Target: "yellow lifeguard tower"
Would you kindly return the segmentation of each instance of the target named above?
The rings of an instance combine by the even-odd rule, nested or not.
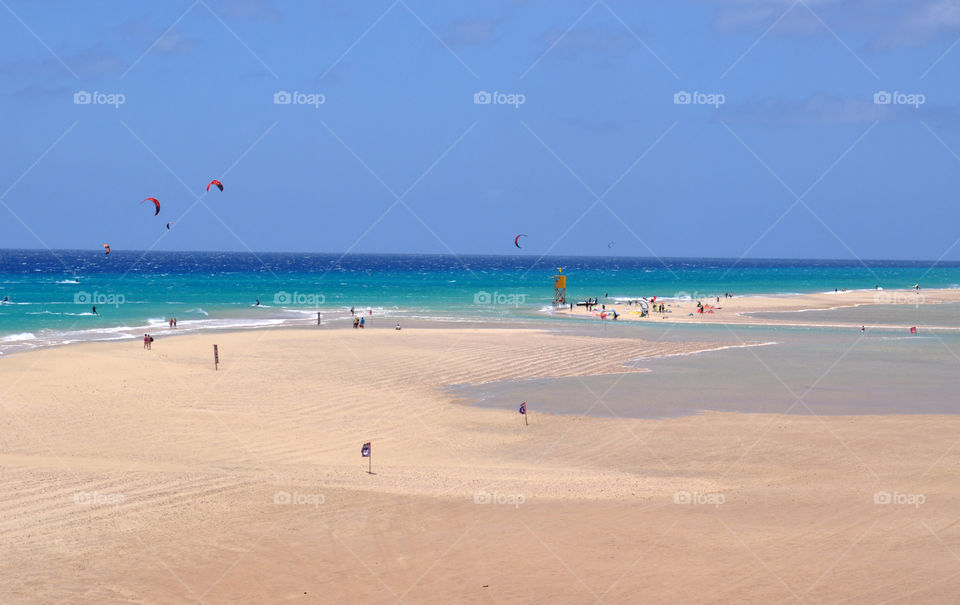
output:
[[[566,305],[566,276],[562,275],[562,268],[558,268],[558,274],[553,276],[554,282],[554,298],[553,303],[555,307]]]

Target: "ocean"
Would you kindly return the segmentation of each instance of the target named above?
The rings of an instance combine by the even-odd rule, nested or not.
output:
[[[556,320],[549,312],[553,296],[552,277],[560,266],[567,277],[567,298],[572,302],[595,296],[611,304],[640,296],[668,298],[709,297],[731,292],[736,295],[824,292],[839,289],[908,288],[919,282],[927,288],[960,287],[960,263],[913,261],[756,260],[595,257],[474,256],[271,253],[164,252],[54,250],[2,250],[0,256],[0,304],[0,354],[73,342],[141,338],[143,333],[167,328],[170,316],[178,319],[178,332],[218,329],[245,329],[316,324],[318,312],[326,323],[347,322],[351,306],[377,321],[522,322]]]

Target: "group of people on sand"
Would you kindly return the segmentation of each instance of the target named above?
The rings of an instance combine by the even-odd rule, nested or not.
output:
[[[147,350],[151,350],[152,348],[152,343],[154,340],[154,338],[148,334],[144,333],[144,349]]]
[[[365,323],[365,319],[362,312],[363,311],[357,312],[354,307],[350,307],[350,312],[353,317],[353,328],[364,328]],[[371,322],[372,320],[373,311],[372,308],[368,310],[368,314]]]

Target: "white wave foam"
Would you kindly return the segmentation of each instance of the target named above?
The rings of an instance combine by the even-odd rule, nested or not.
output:
[[[660,359],[672,357],[678,357],[689,356],[731,349],[751,348],[756,347],[770,346],[783,344],[777,341],[768,341],[770,342],[755,343],[751,343],[736,345],[728,345],[688,352],[668,354],[654,357],[654,359]]]
[[[36,338],[35,334],[28,332],[23,332],[25,333],[20,333],[8,335],[1,338],[0,337],[0,341],[5,342],[15,342],[31,340],[37,339]]]

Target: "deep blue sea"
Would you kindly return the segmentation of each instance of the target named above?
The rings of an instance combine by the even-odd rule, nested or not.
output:
[[[917,261],[838,261],[620,258],[616,257],[454,256],[424,255],[349,255],[282,253],[144,252],[114,251],[109,255],[88,251],[0,250],[0,299],[9,298],[0,308],[0,353],[84,340],[119,340],[166,328],[169,317],[178,317],[178,332],[214,329],[316,324],[318,312],[328,324],[348,320],[351,306],[378,322],[407,319],[453,321],[548,319],[553,295],[552,277],[561,266],[568,278],[567,296],[572,302],[595,296],[615,305],[617,299],[657,296],[663,298],[782,293],[822,292],[836,289],[908,288],[919,282],[925,287],[960,287],[960,263]]]

